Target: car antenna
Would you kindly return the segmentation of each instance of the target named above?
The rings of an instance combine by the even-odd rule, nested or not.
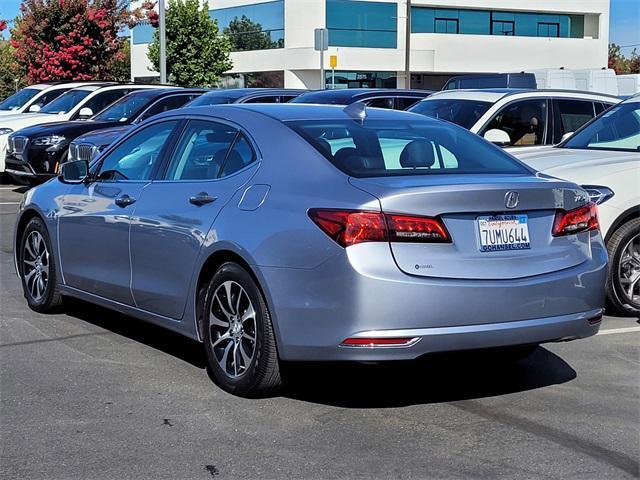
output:
[[[353,119],[357,121],[358,119],[363,124],[367,116],[366,104],[363,102],[355,102],[348,105],[342,110],[347,114]]]

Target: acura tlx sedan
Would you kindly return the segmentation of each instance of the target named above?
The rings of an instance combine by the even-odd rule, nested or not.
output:
[[[28,191],[20,208],[15,237],[16,265],[29,306],[40,313],[60,304],[62,295],[77,297],[150,321],[203,342],[213,377],[221,387],[238,395],[271,395],[281,384],[279,361],[306,360],[378,361],[412,359],[431,352],[503,347],[508,359],[526,355],[541,343],[590,337],[598,331],[602,313],[607,255],[599,229],[597,211],[584,190],[574,184],[538,174],[498,148],[460,127],[416,114],[365,107],[360,102],[347,107],[308,105],[233,105],[185,108],[161,114],[138,126],[105,150],[90,166],[84,161],[65,162],[60,177]]]

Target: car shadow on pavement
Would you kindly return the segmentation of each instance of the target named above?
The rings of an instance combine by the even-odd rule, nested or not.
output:
[[[72,298],[64,298],[64,313],[119,335],[156,349],[180,359],[202,369],[206,368],[206,357],[201,344],[182,335],[152,324],[103,307]]]
[[[324,364],[301,364],[291,365],[285,370],[286,386],[283,394],[288,397],[304,401],[348,408],[390,408],[421,404],[448,402],[496,396],[530,390],[552,385],[566,383],[576,378],[576,371],[561,358],[540,346],[531,356],[519,362],[501,361],[493,353],[481,352],[465,352],[428,355],[418,360],[369,365],[340,363]]]

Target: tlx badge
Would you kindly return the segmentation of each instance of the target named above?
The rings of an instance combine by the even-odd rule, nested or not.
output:
[[[506,208],[512,209],[517,207],[519,202],[519,193],[514,191],[508,191],[505,195],[505,204]]]

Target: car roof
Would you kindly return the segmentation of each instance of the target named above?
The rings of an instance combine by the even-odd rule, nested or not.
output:
[[[193,88],[169,87],[161,88],[154,89],[147,88],[134,91],[127,95],[127,97],[136,96],[144,96],[153,99],[173,94],[183,94],[204,93],[209,91],[208,89],[200,88]]]
[[[545,96],[552,97],[559,96],[602,101],[617,102],[621,100],[616,96],[594,92],[589,92],[574,90],[552,89],[529,89],[507,88],[497,88],[493,89],[468,89],[446,90],[437,92],[430,96],[429,99],[440,99],[447,98],[451,99],[484,101],[494,103],[506,97],[529,96],[536,97]]]
[[[332,99],[344,102],[360,97],[389,96],[404,96],[425,97],[434,92],[427,90],[383,88],[385,89],[357,88],[348,88],[346,89],[316,90],[304,94],[299,97],[300,100],[305,99],[310,101]]]
[[[298,94],[307,92],[309,90],[299,89],[275,88],[260,88],[257,87],[253,88],[241,88],[219,89],[209,90],[206,95],[211,97],[216,96],[227,98],[236,99],[236,100],[251,95],[275,95]]]
[[[200,114],[225,117],[224,112],[233,109],[253,112],[264,115],[283,122],[295,120],[302,120],[353,119],[344,105],[310,104],[295,104],[291,103],[273,104],[247,103],[243,104],[225,104],[221,105],[188,107],[164,113],[162,116],[169,116],[178,112],[182,114]],[[378,108],[367,108],[367,119],[400,120],[420,120],[424,119],[438,121],[424,116],[404,111]]]

